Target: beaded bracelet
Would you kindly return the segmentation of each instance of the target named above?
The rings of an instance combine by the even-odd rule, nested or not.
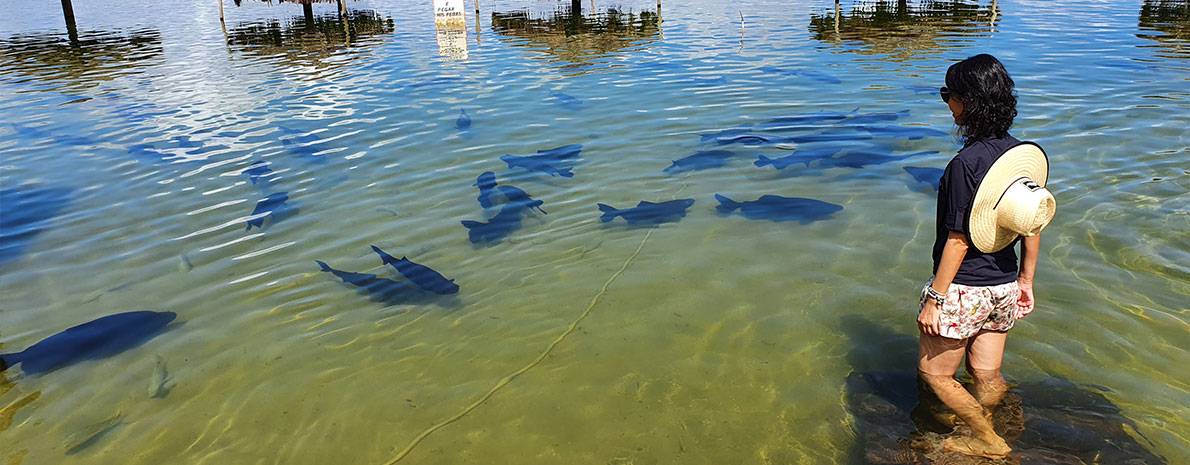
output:
[[[937,291],[931,287],[927,287],[927,296],[934,299],[940,307],[946,304],[946,299],[945,295],[941,294]]]

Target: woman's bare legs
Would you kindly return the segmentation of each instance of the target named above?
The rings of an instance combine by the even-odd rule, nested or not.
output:
[[[966,390],[954,379],[954,375],[968,349],[968,340],[956,340],[938,336],[932,336],[922,333],[919,338],[919,352],[918,369],[920,374],[940,400],[955,412],[957,416],[973,429],[973,437],[951,437],[942,442],[944,449],[969,455],[981,456],[995,459],[1005,457],[1011,450],[1005,441],[996,434],[982,404]],[[986,351],[995,347],[984,347],[993,342],[993,338],[986,340],[977,350],[977,358],[973,363],[975,367],[985,367],[992,355]],[[1000,343],[1001,355],[997,359],[1002,357],[1003,344]]]
[[[1007,384],[1000,373],[1007,332],[982,330],[967,340],[966,355],[966,361],[967,369],[974,379],[974,395],[976,399],[987,412],[989,419],[995,409],[1001,402],[1008,391]]]

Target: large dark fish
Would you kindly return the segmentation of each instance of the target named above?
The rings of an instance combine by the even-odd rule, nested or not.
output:
[[[917,156],[931,154],[939,153],[935,151],[926,151],[900,156],[870,151],[854,151],[839,156],[828,158],[820,159],[817,166],[821,168],[839,167],[860,168],[871,165],[881,164]]]
[[[334,269],[322,261],[316,261],[323,272],[328,272],[336,276],[345,283],[358,288],[358,292],[369,296],[372,300],[391,305],[406,303],[419,292],[416,287],[406,281],[396,281],[384,278],[380,278],[374,274],[358,273]]]
[[[920,167],[906,166],[902,168],[912,176],[917,183],[925,183],[930,185],[934,191],[939,191],[940,179],[944,171],[943,169],[928,167]]]
[[[556,100],[561,105],[568,108],[575,109],[584,102],[574,97],[564,93],[555,91],[550,91],[550,96]]]
[[[472,121],[470,117],[466,113],[464,109],[460,109],[460,116],[456,120],[456,125],[457,129],[462,130],[466,130],[471,127]]]
[[[112,356],[146,342],[177,317],[173,312],[136,311],[106,316],[72,327],[38,342],[19,353],[0,354],[0,371],[19,363],[25,373],[46,373],[71,364],[86,360],[98,359]]]
[[[538,150],[536,155],[531,157],[553,162],[559,162],[573,158],[580,154],[583,146],[580,144],[571,144],[550,149]]]
[[[808,167],[813,161],[832,157],[839,150],[834,148],[827,148],[823,149],[800,149],[788,156],[774,159],[763,155],[758,155],[758,160],[754,162],[755,166],[761,167],[770,165],[779,170],[782,170],[794,164],[801,163]]]
[[[736,154],[732,152],[723,150],[713,150],[711,151],[700,151],[690,156],[673,161],[671,165],[663,170],[663,172],[669,172],[674,171],[678,172],[699,170],[723,167],[727,164],[729,159]]]
[[[687,211],[694,203],[694,199],[679,199],[657,203],[642,201],[634,208],[619,210],[604,204],[596,204],[603,214],[600,218],[601,222],[610,222],[618,216],[622,217],[631,225],[655,225],[668,222],[677,222],[686,215]]]
[[[714,133],[704,134],[700,136],[701,143],[717,142],[719,139],[746,133],[750,132],[754,130],[754,124],[746,124],[740,126],[724,129]]]
[[[726,134],[717,136],[713,140],[720,145],[725,145],[738,143],[748,145],[772,145],[793,142],[790,138],[786,137],[765,135],[745,132],[746,133]]]
[[[844,123],[854,125],[860,125],[871,124],[879,122],[886,122],[893,121],[901,117],[907,116],[911,113],[907,109],[893,113],[879,113],[857,114],[851,115],[842,122]]]
[[[494,206],[492,195],[498,191],[503,199],[503,205],[514,205],[531,209],[536,209],[545,215],[546,212],[539,207],[544,203],[540,200],[534,199],[522,189],[508,185],[497,185],[496,179],[494,173],[488,172],[484,172],[477,178],[477,182],[473,185],[480,188],[480,194],[477,200],[483,208],[490,208]]]
[[[503,155],[499,158],[506,163],[510,168],[519,167],[532,171],[537,171],[549,174],[552,176],[556,175],[569,178],[573,177],[572,168],[559,168],[551,164],[550,161],[532,156]]]
[[[51,219],[70,203],[71,190],[64,188],[48,188],[20,186],[10,189],[0,189],[0,265],[18,259],[32,242],[33,238],[49,225]]]
[[[468,229],[469,239],[472,243],[497,242],[520,228],[523,215],[526,210],[524,206],[516,204],[510,204],[505,206],[494,216],[486,222],[467,220],[460,222]]]
[[[248,175],[249,179],[252,184],[256,184],[260,178],[264,177],[273,172],[269,167],[269,163],[262,161],[256,161],[241,173]]]
[[[455,284],[453,279],[449,280],[438,272],[428,267],[413,262],[405,257],[396,259],[372,244],[372,249],[379,255],[384,263],[391,266],[423,290],[442,295],[459,293],[459,286]]]
[[[247,223],[248,225],[246,230],[251,230],[253,226],[263,229],[264,219],[280,209],[283,203],[289,199],[287,192],[269,194],[266,198],[259,200]]]
[[[515,206],[530,209],[535,209],[543,214],[547,214],[541,207],[544,201],[534,199],[523,190],[513,186],[507,185],[501,185],[496,188],[504,197],[506,206]]]
[[[480,192],[477,198],[478,201],[483,208],[491,208],[493,204],[490,197],[497,185],[496,179],[494,173],[490,172],[485,172],[477,177],[477,181],[472,185],[479,188]]]
[[[734,201],[720,194],[715,194],[715,198],[721,203],[717,208],[719,213],[726,215],[738,210],[744,217],[755,220],[769,220],[774,222],[797,221],[802,224],[808,224],[825,218],[839,211],[844,210],[842,206],[808,198],[792,198],[773,195],[764,195],[754,201],[740,202]]]

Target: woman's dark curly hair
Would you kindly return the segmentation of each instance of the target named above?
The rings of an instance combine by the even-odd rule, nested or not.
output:
[[[959,135],[965,139],[994,137],[1007,133],[1017,113],[1016,108],[1017,97],[1014,91],[1014,82],[999,60],[988,54],[978,54],[950,66],[946,72],[945,83],[953,99],[956,95],[965,107],[959,118]]]

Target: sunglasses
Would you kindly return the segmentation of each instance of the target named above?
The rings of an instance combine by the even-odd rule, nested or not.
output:
[[[939,93],[941,98],[944,103],[949,103],[950,93],[950,92],[947,87],[944,86],[939,89]]]

